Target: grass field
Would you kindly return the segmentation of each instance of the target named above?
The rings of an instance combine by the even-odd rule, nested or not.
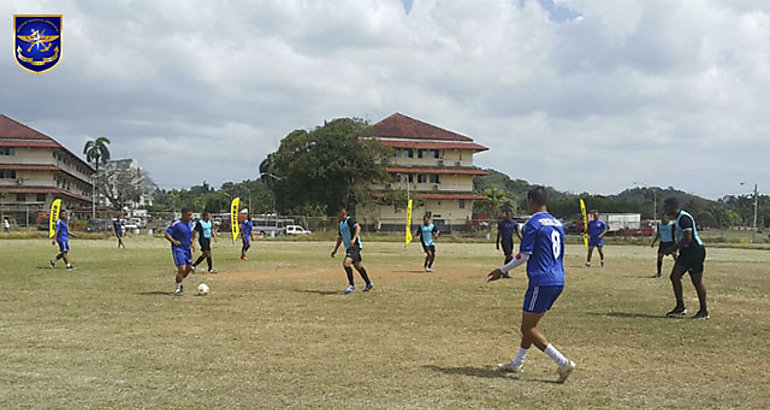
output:
[[[705,282],[710,293],[711,321],[661,318],[674,305],[668,280],[652,279],[655,252],[647,247],[607,247],[608,267],[583,269],[583,248],[571,245],[566,249],[567,289],[540,327],[555,345],[579,365],[565,385],[554,384],[555,367],[549,358],[533,348],[521,378],[506,376],[494,370],[496,363],[509,360],[517,349],[520,308],[526,283],[522,269],[510,280],[485,284],[483,275],[502,261],[490,244],[440,244],[434,274],[422,273],[419,245],[406,249],[395,243],[365,243],[364,261],[376,285],[374,292],[340,295],[346,284],[338,259],[330,259],[331,242],[255,242],[248,262],[239,261],[236,247],[223,241],[213,249],[219,276],[194,274],[187,280],[185,297],[172,297],[174,270],[165,241],[138,238],[128,241],[129,249],[117,251],[109,240],[73,240],[73,272],[46,267],[55,250],[43,240],[2,240],[0,256],[0,408],[225,408],[586,408],[766,408],[770,402],[768,365],[770,329],[770,252],[746,249],[709,249]],[[194,287],[203,280],[213,289],[208,297],[192,296]],[[698,305],[691,284],[685,283],[686,300],[691,311]]]

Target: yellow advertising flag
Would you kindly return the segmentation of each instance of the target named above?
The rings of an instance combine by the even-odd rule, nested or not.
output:
[[[406,221],[405,243],[405,247],[411,243],[413,239],[411,231],[412,214],[413,200],[409,199],[408,201]]]
[[[241,198],[237,197],[232,200],[231,207],[231,222],[232,240],[235,241],[239,234],[239,230],[238,215],[240,199]]]
[[[49,238],[53,238],[56,233],[56,225],[59,219],[60,210],[61,206],[61,199],[57,198],[51,204],[50,212],[49,217]]]
[[[588,226],[587,213],[584,200],[581,197],[580,202],[581,212],[584,225],[583,239],[585,247],[588,248]]]

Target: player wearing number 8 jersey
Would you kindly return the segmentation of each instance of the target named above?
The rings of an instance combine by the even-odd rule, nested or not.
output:
[[[537,328],[537,324],[558,298],[564,288],[564,269],[563,265],[564,243],[564,230],[561,222],[547,212],[547,194],[543,187],[536,187],[528,192],[527,205],[531,216],[522,229],[522,240],[520,246],[520,253],[510,262],[488,274],[488,280],[493,281],[500,278],[511,269],[526,262],[529,285],[524,299],[521,328],[522,337],[519,352],[512,362],[500,365],[502,370],[518,373],[522,370],[524,361],[529,348],[533,344],[552,358],[558,367],[558,383],[564,382],[575,367],[575,363],[565,357],[553,346]]]

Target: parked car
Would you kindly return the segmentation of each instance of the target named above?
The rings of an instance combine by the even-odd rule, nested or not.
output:
[[[302,226],[298,225],[287,225],[285,228],[285,234],[288,235],[308,235],[312,233],[312,232],[303,228]]]
[[[108,219],[102,219],[97,218],[93,219],[88,219],[86,228],[87,232],[100,232],[111,231],[113,228],[112,221]]]

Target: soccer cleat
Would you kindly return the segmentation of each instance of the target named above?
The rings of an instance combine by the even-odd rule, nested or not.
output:
[[[429,273],[432,272],[432,268],[431,267],[427,267],[426,266],[425,271]]]
[[[602,268],[603,267],[605,266],[605,262],[602,260],[600,263]]]
[[[209,269],[208,268],[207,273],[212,274],[216,274],[219,273],[215,270],[213,269]]]
[[[183,286],[180,286],[179,288],[174,291],[174,296],[182,296],[184,295],[183,290]]]
[[[367,284],[364,289],[363,292],[367,292],[373,289],[373,282],[371,282]]]
[[[190,265],[191,267],[191,273],[195,273],[196,271],[196,266],[194,265]]]
[[[49,260],[50,267],[53,269],[55,266],[56,260],[52,259],[53,260]]]
[[[695,320],[706,320],[710,318],[710,313],[706,310],[700,310],[690,319]]]
[[[685,316],[687,312],[686,308],[682,307],[676,307],[671,311],[667,313],[666,312],[666,317],[672,318],[679,317],[683,317]]]
[[[590,268],[591,265],[590,262],[586,262],[585,266],[586,268]]]
[[[353,285],[349,285],[343,292],[344,296],[345,295],[349,294],[355,290],[357,288]]]
[[[249,259],[244,255],[242,255],[241,258],[241,260],[246,261]]]
[[[71,265],[69,265],[65,268],[69,271],[71,271],[75,269],[75,267]]]
[[[514,361],[510,361],[512,362],[498,364],[498,369],[505,372],[514,373],[521,373],[523,370],[523,364],[517,365],[515,365]]]
[[[558,383],[564,383],[570,375],[576,366],[574,362],[568,359],[568,362],[558,368],[558,377],[556,381]]]

